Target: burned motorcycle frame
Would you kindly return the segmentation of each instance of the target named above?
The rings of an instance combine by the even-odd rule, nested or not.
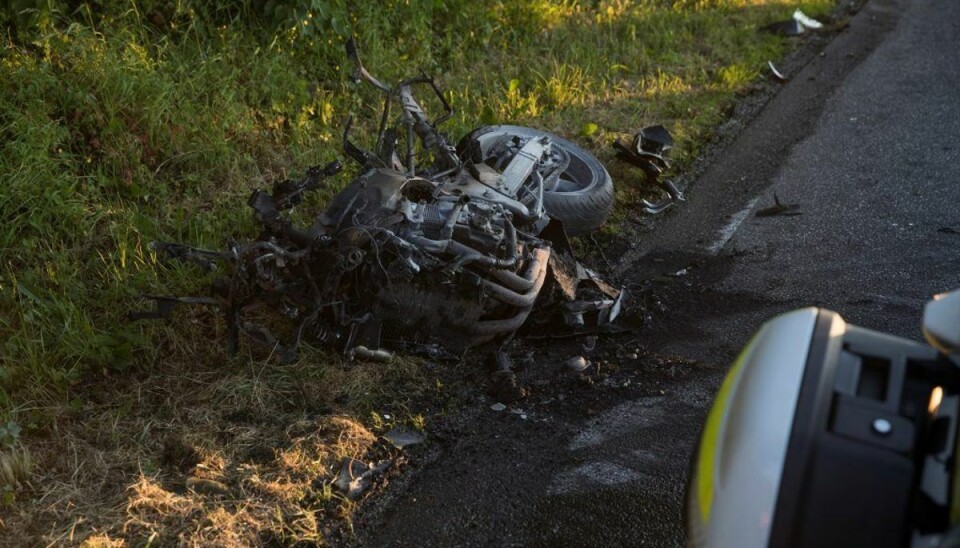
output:
[[[286,213],[342,169],[337,162],[309,169],[303,179],[277,182],[270,192],[255,190],[248,202],[263,231],[256,240],[212,252],[174,243],[153,243],[154,249],[163,256],[196,262],[210,268],[222,264],[228,273],[213,283],[210,297],[149,297],[158,303],[155,311],[131,314],[134,319],[166,316],[177,302],[218,306],[226,318],[229,352],[235,352],[241,334],[272,349],[284,361],[295,359],[297,346],[305,339],[338,347],[352,357],[386,361],[395,349],[436,354],[455,353],[487,341],[499,345],[511,339],[537,305],[577,329],[609,323],[619,311],[623,293],[602,282],[573,260],[563,227],[550,215],[551,198],[556,210],[587,227],[605,220],[613,196],[609,176],[597,160],[568,141],[531,129],[500,125],[475,131],[454,148],[435,127],[454,112],[433,80],[424,74],[390,87],[366,72],[352,39],[346,49],[355,66],[354,79],[369,83],[386,94],[375,149],[365,150],[349,141],[350,121],[343,135],[343,151],[362,166],[363,173],[337,194],[310,226],[296,226]],[[430,87],[446,114],[431,122],[415,97],[416,86]],[[399,124],[391,126],[391,109],[400,104]],[[406,151],[397,151],[399,131],[405,132]],[[560,299],[537,303],[542,293]],[[556,290],[541,291],[549,281]]]

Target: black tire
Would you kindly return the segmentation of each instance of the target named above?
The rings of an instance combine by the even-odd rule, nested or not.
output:
[[[544,192],[544,207],[549,217],[561,221],[568,235],[582,235],[593,231],[600,227],[609,217],[613,204],[613,183],[607,171],[595,156],[570,141],[547,132],[522,126],[500,125],[480,127],[463,137],[457,145],[457,151],[461,158],[478,162],[491,163],[497,161],[488,154],[496,146],[506,140],[516,137],[525,140],[537,136],[547,136],[554,145],[563,149],[570,158],[569,164],[561,174],[559,185],[555,190]]]

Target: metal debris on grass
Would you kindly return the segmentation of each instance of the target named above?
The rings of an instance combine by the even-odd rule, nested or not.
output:
[[[822,29],[824,25],[819,21],[810,17],[805,14],[798,8],[793,14],[792,18],[798,22],[804,27],[809,29],[816,30]]]
[[[333,347],[351,359],[391,362],[395,351],[456,354],[481,344],[500,354],[536,307],[579,325],[606,325],[618,315],[625,292],[608,285],[574,259],[566,231],[586,233],[604,223],[612,206],[612,180],[595,156],[566,140],[539,130],[514,126],[486,126],[466,135],[455,148],[437,128],[453,111],[433,79],[423,75],[389,86],[371,76],[361,64],[352,39],[346,48],[355,65],[354,75],[384,92],[385,98],[375,147],[368,151],[349,141],[350,121],[343,135],[343,151],[360,165],[359,175],[309,221],[299,225],[289,213],[343,169],[338,162],[308,169],[305,178],[278,181],[269,190],[254,190],[247,202],[260,229],[256,240],[230,243],[224,251],[204,250],[177,243],[155,243],[152,247],[162,258],[187,261],[220,274],[205,297],[150,297],[156,309],[130,313],[130,319],[166,318],[178,303],[217,306],[226,324],[228,353],[236,353],[241,336],[263,345],[283,362],[295,361],[299,344],[305,340]],[[650,165],[666,166],[662,156],[673,144],[663,126],[651,126],[637,135],[637,150]],[[413,90],[428,88],[444,108],[442,115],[431,120],[421,108]],[[541,295],[544,285],[569,276],[568,290]],[[500,360],[496,378],[512,383],[507,361]],[[556,271],[555,249],[564,249],[563,274]],[[404,150],[397,149],[400,135],[405,135]]]
[[[634,137],[629,145],[618,138],[613,144],[617,158],[641,169],[644,173],[648,181],[652,183],[667,196],[659,201],[652,202],[645,199],[641,200],[643,210],[650,214],[657,214],[664,211],[677,202],[685,201],[683,194],[673,182],[660,180],[661,175],[669,166],[665,156],[673,147],[673,139],[668,130],[662,125],[654,125],[642,128]]]
[[[404,427],[396,427],[385,433],[382,437],[398,449],[403,449],[406,447],[424,442],[427,438],[423,433]]]
[[[332,484],[349,499],[356,500],[367,490],[371,487],[373,480],[387,470],[392,464],[391,460],[382,461],[376,464],[369,464],[359,460],[347,457],[343,459],[339,473]]]
[[[774,76],[777,81],[782,82],[786,82],[789,80],[773,65],[772,61],[768,61],[768,66],[770,70]]]
[[[818,30],[824,28],[822,23],[806,15],[798,8],[788,20],[776,22],[763,27],[762,30],[784,36],[796,36],[804,33],[808,30]]]

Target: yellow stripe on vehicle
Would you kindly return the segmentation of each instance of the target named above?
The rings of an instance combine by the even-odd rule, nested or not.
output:
[[[704,526],[708,523],[714,495],[714,477],[716,468],[717,442],[724,424],[733,391],[747,358],[752,351],[758,336],[754,336],[738,356],[730,370],[727,374],[715,399],[706,421],[701,439],[697,466],[696,481],[697,497],[701,520]]]

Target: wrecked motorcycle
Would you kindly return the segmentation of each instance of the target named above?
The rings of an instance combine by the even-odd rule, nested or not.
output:
[[[227,251],[210,251],[173,243],[154,243],[159,254],[212,267],[225,264],[228,274],[214,282],[211,297],[153,297],[157,310],[133,314],[134,318],[165,317],[177,303],[215,305],[224,313],[228,330],[228,350],[235,351],[241,334],[272,349],[283,360],[294,360],[298,344],[305,339],[340,347],[348,356],[376,360],[388,360],[396,349],[437,354],[454,353],[485,342],[505,343],[526,321],[542,293],[560,297],[558,302],[538,304],[561,315],[568,324],[580,329],[608,323],[618,314],[623,294],[574,261],[565,234],[583,234],[603,224],[613,204],[612,180],[596,158],[571,142],[542,131],[516,126],[479,127],[453,146],[436,127],[454,112],[433,79],[424,74],[391,86],[372,76],[362,64],[354,41],[348,41],[347,52],[354,65],[354,79],[371,85],[385,94],[375,147],[368,151],[350,141],[350,120],[343,135],[343,151],[360,165],[363,173],[338,193],[309,226],[296,226],[287,213],[342,169],[338,163],[309,169],[303,179],[278,182],[271,191],[255,190],[248,202],[263,231],[256,240],[231,246]],[[445,112],[431,121],[413,91],[429,87]],[[542,292],[547,282],[557,289]]]

